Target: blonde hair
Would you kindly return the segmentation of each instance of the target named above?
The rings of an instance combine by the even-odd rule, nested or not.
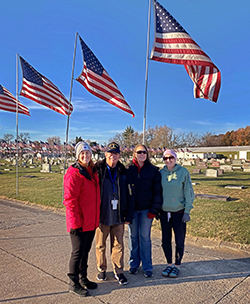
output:
[[[137,162],[138,161],[137,158],[137,153],[136,152],[138,147],[142,147],[146,150],[147,154],[146,153],[147,157],[146,160],[150,161],[149,160],[149,155],[147,147],[143,144],[137,144],[134,149],[133,154],[133,160],[134,158]]]

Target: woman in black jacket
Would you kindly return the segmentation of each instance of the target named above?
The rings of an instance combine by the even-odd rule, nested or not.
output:
[[[152,165],[149,160],[148,151],[145,145],[140,144],[135,147],[133,154],[133,161],[127,167],[132,188],[135,194],[135,201],[134,218],[132,224],[129,224],[128,228],[129,232],[129,238],[130,260],[129,259],[130,268],[129,273],[134,274],[138,273],[138,269],[141,262],[145,278],[146,277],[152,277],[153,275],[152,257],[151,250],[151,228],[153,219],[158,212],[162,204],[162,199],[161,176],[158,170],[158,168]]]

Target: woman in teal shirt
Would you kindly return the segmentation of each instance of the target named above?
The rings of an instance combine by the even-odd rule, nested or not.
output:
[[[194,199],[194,193],[191,180],[190,175],[187,169],[176,163],[177,157],[176,153],[170,149],[166,149],[163,155],[163,159],[166,165],[160,170],[161,176],[161,180],[163,192],[163,202],[160,219],[162,231],[162,247],[167,260],[168,265],[167,266],[162,273],[163,276],[175,278],[178,277],[179,269],[184,252],[184,247],[186,231],[186,222],[190,221],[190,210],[194,207],[192,206]],[[172,263],[172,230],[174,231],[176,248],[175,249],[175,264]]]

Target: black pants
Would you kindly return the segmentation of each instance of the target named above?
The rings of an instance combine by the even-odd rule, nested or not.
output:
[[[69,265],[69,276],[79,276],[79,274],[83,277],[87,276],[88,259],[88,255],[91,248],[92,242],[94,238],[95,233],[95,229],[94,231],[79,232],[75,235],[70,234],[71,241],[72,247],[72,251],[70,260]]]
[[[168,212],[165,212],[163,210],[160,219],[162,231],[162,246],[165,256],[167,260],[167,263],[172,264],[172,230],[174,231],[175,241],[175,263],[176,265],[180,265],[184,252],[184,246],[186,231],[186,223],[182,223],[182,219],[184,211],[179,213],[179,212],[175,213],[171,212],[171,216],[168,221]]]

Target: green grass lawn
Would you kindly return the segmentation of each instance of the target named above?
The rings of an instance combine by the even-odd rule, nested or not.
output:
[[[195,193],[222,195],[231,197],[232,201],[222,201],[202,199],[195,199],[194,204],[194,208],[191,212],[191,220],[187,226],[187,232],[189,236],[210,238],[233,243],[250,244],[250,173],[245,173],[241,171],[226,172],[217,178],[205,177],[205,169],[202,169],[201,174],[192,174],[193,167],[186,167],[190,172],[193,183],[194,182],[199,184],[194,186]],[[16,167],[4,165],[0,167],[0,196],[38,204],[58,208],[65,208],[62,204],[63,182],[63,177],[59,166],[52,166],[53,173],[40,173],[41,167],[31,168],[18,168],[19,175],[18,190],[18,197],[16,194]],[[225,189],[225,185],[242,185],[246,187],[245,189]],[[159,229],[159,222],[155,220],[154,226]],[[5,168],[11,169],[11,171],[4,171]],[[23,177],[26,175],[34,176],[36,177]]]

